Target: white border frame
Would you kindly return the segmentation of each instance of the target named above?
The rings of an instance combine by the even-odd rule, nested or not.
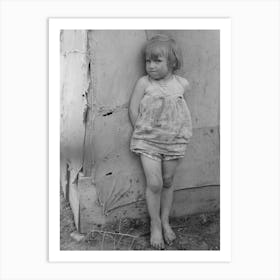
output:
[[[129,262],[173,262],[229,262],[231,259],[231,201],[230,197],[231,189],[231,81],[231,20],[227,18],[200,19],[180,18],[98,18],[93,19],[49,19],[49,261],[56,262],[66,261],[69,262],[112,262],[116,261]],[[58,191],[60,163],[59,164],[60,122],[60,43],[59,37],[61,29],[75,29],[96,30],[100,29],[104,30],[109,29],[122,30],[169,29],[196,30],[220,30],[220,94],[221,156],[220,160],[221,173],[220,206],[221,210],[220,223],[220,251],[214,251],[103,251],[60,251],[60,223],[59,218],[60,204]]]

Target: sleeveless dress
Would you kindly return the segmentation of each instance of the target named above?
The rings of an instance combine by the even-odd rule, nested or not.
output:
[[[140,104],[139,113],[131,139],[130,146],[130,150],[138,154],[143,153],[147,155],[164,156],[165,160],[179,158],[184,156],[188,142],[192,135],[192,125],[190,112],[183,96],[184,92],[184,88],[180,81],[178,76],[172,75],[168,81],[157,81],[152,79],[148,76],[145,76],[148,85],[145,90],[144,95]]]

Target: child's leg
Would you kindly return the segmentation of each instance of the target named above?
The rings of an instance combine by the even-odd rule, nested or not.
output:
[[[141,155],[141,160],[145,175],[147,184],[146,191],[146,197],[147,205],[149,213],[151,220],[151,237],[150,241],[152,246],[158,249],[164,249],[164,243],[162,235],[162,229],[160,217],[160,205],[162,186],[162,178],[161,161],[157,161],[145,156],[146,155]]]
[[[164,238],[167,243],[171,243],[176,237],[175,233],[174,233],[169,224],[169,216],[173,200],[173,193],[174,191],[173,180],[177,165],[178,165],[178,160],[169,160],[167,161],[163,161],[163,188],[161,196],[161,218],[164,237]]]

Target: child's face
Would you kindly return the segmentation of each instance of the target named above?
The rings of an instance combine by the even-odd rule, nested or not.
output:
[[[146,70],[149,76],[153,79],[158,80],[163,79],[168,76],[171,72],[171,71],[168,66],[168,61],[166,57],[164,56],[158,56],[154,57],[146,57]]]

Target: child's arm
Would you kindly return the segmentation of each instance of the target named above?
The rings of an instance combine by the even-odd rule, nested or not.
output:
[[[146,79],[145,77],[141,77],[137,82],[134,88],[133,92],[131,96],[129,107],[129,114],[130,120],[134,128],[134,126],[136,121],[139,113],[139,107],[141,100],[143,97],[146,86]]]
[[[184,89],[184,93],[183,93],[185,101],[190,90],[190,85],[188,81],[186,81],[188,80],[180,76],[177,76],[180,83]]]
[[[190,85],[188,81],[184,78],[181,78],[181,81],[184,88],[184,99],[186,100],[188,94],[190,90]]]

